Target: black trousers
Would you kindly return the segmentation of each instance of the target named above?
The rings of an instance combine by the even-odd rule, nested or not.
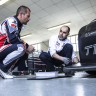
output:
[[[53,58],[51,57],[50,52],[46,53],[48,52],[41,52],[40,56],[39,57],[43,63],[44,62],[47,66],[47,71],[54,71],[55,69],[54,65],[56,66],[60,66],[65,63],[61,61]],[[64,57],[68,57],[68,58],[72,59],[73,46],[70,44],[66,44],[60,52],[57,52],[57,54]]]
[[[26,53],[20,58],[18,58],[20,59],[16,62],[14,68],[13,66],[11,70],[14,70],[17,66],[18,71],[28,71],[28,67],[27,69],[25,62],[28,58],[28,54]]]
[[[21,58],[25,53],[25,50],[23,44],[9,44],[2,46],[0,49],[0,69],[5,72],[7,72],[11,66],[13,66],[15,62]]]

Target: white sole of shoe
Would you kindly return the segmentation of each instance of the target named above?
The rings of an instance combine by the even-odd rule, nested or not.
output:
[[[0,76],[4,79],[13,79],[13,76],[8,75],[10,76],[8,77],[9,76],[0,69]],[[4,77],[4,75],[5,75],[5,76]]]

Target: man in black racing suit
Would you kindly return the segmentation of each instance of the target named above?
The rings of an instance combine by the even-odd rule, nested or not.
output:
[[[0,73],[1,77],[8,79],[8,78],[12,78],[14,77],[4,72],[7,72],[10,67],[25,54],[25,52],[30,52],[34,51],[34,49],[32,45],[29,45],[22,40],[20,38],[20,33],[22,29],[23,25],[25,25],[29,22],[30,18],[30,14],[31,10],[28,7],[24,6],[20,6],[17,10],[16,15],[12,17],[10,17],[6,19],[1,23],[0,28]]]

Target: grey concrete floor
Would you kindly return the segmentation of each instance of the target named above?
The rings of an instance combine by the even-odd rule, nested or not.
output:
[[[75,75],[75,76],[68,78],[59,78],[47,80],[27,80],[28,77],[24,76],[21,78],[17,77],[19,78],[9,79],[4,79],[0,78],[0,96],[96,96],[96,77],[94,76],[90,76],[84,72],[77,72]]]

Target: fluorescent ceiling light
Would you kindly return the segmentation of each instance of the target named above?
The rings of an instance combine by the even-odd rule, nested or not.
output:
[[[0,5],[2,5],[8,1],[10,0],[0,0]]]
[[[68,22],[64,23],[54,26],[47,28],[49,30],[53,30],[61,27],[65,25],[65,26],[69,26],[71,23],[72,22]]]

